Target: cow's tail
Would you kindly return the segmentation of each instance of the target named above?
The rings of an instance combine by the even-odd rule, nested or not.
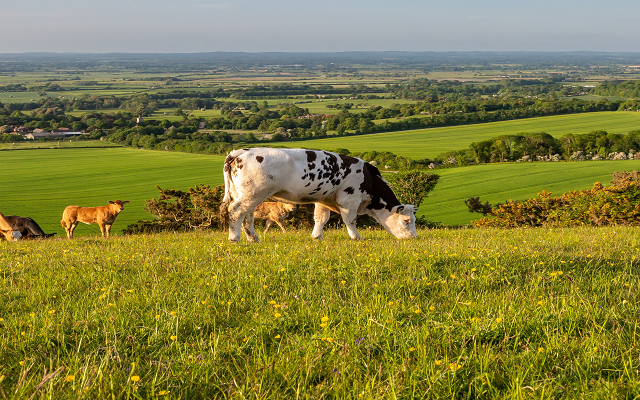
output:
[[[230,153],[225,160],[223,169],[224,185],[224,196],[221,204],[219,208],[218,218],[222,226],[228,226],[228,208],[232,200],[231,195],[231,186],[233,183],[231,177],[231,165],[236,158]]]

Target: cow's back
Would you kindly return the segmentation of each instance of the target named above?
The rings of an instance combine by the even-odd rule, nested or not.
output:
[[[362,168],[365,162],[359,159],[323,151],[300,149],[287,149],[254,148],[234,151],[228,155],[225,169],[228,165],[231,180],[236,183],[234,199],[238,194],[251,196],[266,193],[277,198],[296,203],[308,203],[321,202],[335,195],[341,186],[353,186],[353,192],[363,181]]]
[[[63,213],[63,220],[72,222],[93,223],[97,222],[97,207],[82,207],[71,205],[66,207]]]

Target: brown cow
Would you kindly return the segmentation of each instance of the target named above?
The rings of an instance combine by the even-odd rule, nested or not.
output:
[[[6,219],[3,214],[0,213],[0,229],[1,237],[3,237],[8,241],[18,240],[22,235],[19,230],[13,228],[10,224]]]
[[[283,225],[284,218],[286,218],[289,212],[294,211],[297,205],[278,202],[263,202],[256,207],[254,214],[255,219],[266,219],[266,227],[264,232],[266,233],[270,227],[275,222],[285,233],[286,231]]]
[[[5,218],[13,228],[19,231],[22,235],[22,239],[37,238],[47,238],[52,236],[57,233],[46,234],[40,227],[33,219],[29,217],[9,216],[5,216]]]
[[[100,207],[81,207],[73,205],[67,206],[64,211],[61,223],[66,232],[69,239],[73,238],[73,233],[79,222],[87,224],[96,223],[100,226],[101,233],[103,237],[109,237],[111,228],[118,215],[124,208],[124,204],[130,203],[128,201],[115,200],[117,201],[109,201],[109,205]]]

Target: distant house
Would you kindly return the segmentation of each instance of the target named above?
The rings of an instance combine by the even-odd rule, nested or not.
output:
[[[204,129],[206,126],[206,122],[199,122],[199,129]]]
[[[14,132],[20,133],[22,134],[30,132],[30,129],[26,127],[22,126],[19,126],[14,128]]]
[[[23,136],[25,137],[25,138],[33,140],[44,139],[64,139],[65,135],[62,133],[58,133],[48,132],[40,129],[39,132],[34,131]]]
[[[140,116],[136,119],[136,123],[139,124],[143,122],[144,122],[144,120],[142,116]]]

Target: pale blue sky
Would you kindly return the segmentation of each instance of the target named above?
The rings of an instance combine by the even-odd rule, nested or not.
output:
[[[3,24],[0,43],[0,53],[42,52],[203,52],[226,51],[262,52],[273,51],[296,52],[360,51],[640,51],[640,0],[483,0],[328,0],[307,2],[290,0],[257,1],[252,0],[0,0]]]

